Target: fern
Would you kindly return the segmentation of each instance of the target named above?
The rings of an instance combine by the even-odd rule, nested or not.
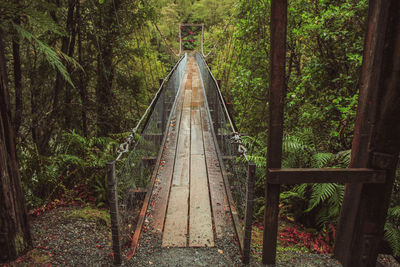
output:
[[[325,167],[333,163],[334,159],[335,159],[335,155],[331,153],[325,153],[321,152],[319,153],[314,153],[311,158],[311,167],[314,168],[320,168]]]
[[[296,152],[310,150],[310,147],[300,138],[296,136],[287,136],[283,138],[283,144],[282,142],[283,148],[283,152],[286,153],[294,153]]]
[[[350,150],[341,151],[336,154],[337,161],[340,166],[341,164],[341,167],[349,167],[351,158],[351,150],[349,149]]]
[[[391,219],[396,220],[394,219],[400,220],[400,205],[399,205],[388,209],[388,218]]]
[[[331,206],[340,206],[341,204],[344,190],[344,186],[334,183],[322,183],[320,184],[313,184],[312,187],[312,192],[311,197],[309,201],[309,206],[307,210],[304,212],[309,212],[323,202],[329,200],[330,207]]]
[[[399,226],[400,218],[400,205],[398,205],[388,209],[388,213],[386,221],[384,228],[384,237],[389,244],[393,251],[393,255],[399,258],[400,254],[400,230]]]
[[[387,221],[385,224],[384,229],[384,237],[389,244],[393,251],[393,255],[397,257],[399,257],[400,255],[400,231],[398,227],[399,226],[394,225],[394,224]]]
[[[13,23],[14,28],[23,39],[27,39],[29,42],[37,44],[40,52],[44,55],[49,64],[54,68],[58,70],[65,80],[74,88],[75,87],[65,66],[61,61],[60,57],[67,61],[68,63],[72,63],[75,65],[79,65],[72,58],[66,55],[60,51],[56,51],[47,45],[42,42],[35,36],[18,25]]]

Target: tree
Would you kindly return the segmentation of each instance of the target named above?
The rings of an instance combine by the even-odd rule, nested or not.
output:
[[[6,261],[15,259],[24,252],[31,247],[32,243],[27,216],[23,191],[20,180],[16,154],[14,129],[11,120],[10,99],[8,85],[7,69],[4,46],[2,37],[3,33],[0,28],[0,171],[1,169],[0,179],[0,261]]]

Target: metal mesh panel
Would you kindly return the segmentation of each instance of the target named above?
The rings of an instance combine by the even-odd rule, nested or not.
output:
[[[215,79],[207,66],[202,56],[198,53],[196,53],[196,59],[200,69],[202,79],[204,84],[204,88],[215,135],[222,158],[225,166],[234,203],[238,211],[239,218],[242,224],[245,216],[246,204],[247,170],[248,162],[243,150],[238,149],[241,142],[240,138],[234,126],[226,107],[221,93],[216,80]]]
[[[118,223],[120,243],[122,246],[127,245],[131,237],[135,230],[135,220],[139,212],[146,193],[149,188],[150,180],[167,128],[170,113],[174,107],[174,103],[184,74],[187,58],[186,53],[172,70],[162,84],[149,109],[139,123],[131,135],[132,140],[128,140],[129,144],[129,149],[120,154],[116,163],[116,183],[118,214]],[[134,132],[137,128],[140,134]]]

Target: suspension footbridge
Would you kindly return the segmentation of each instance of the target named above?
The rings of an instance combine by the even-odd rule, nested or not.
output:
[[[145,246],[150,233],[157,241],[154,245],[162,248],[182,248],[185,252],[199,247],[211,249],[222,242],[236,242],[242,256],[243,263],[249,263],[253,205],[253,195],[256,170],[255,165],[248,161],[245,148],[229,113],[219,86],[207,65],[203,51],[192,55],[184,54],[162,83],[154,99],[125,142],[121,144],[116,161],[108,163],[108,185],[114,256],[115,263],[121,263],[124,256],[129,260],[140,246]],[[282,168],[282,146],[284,111],[286,88],[286,47],[287,1],[271,1],[270,46],[271,50],[270,67],[267,161],[264,201],[263,264],[275,264],[277,243],[279,205],[281,185],[308,183],[340,183],[347,184],[334,245],[334,256],[345,266],[375,266],[394,179],[398,157],[398,130],[396,101],[399,97],[395,71],[388,71],[388,66],[395,66],[396,43],[394,35],[383,36],[389,26],[393,33],[398,29],[396,9],[390,15],[397,24],[387,23],[388,17],[384,15],[396,1],[378,2],[370,6],[363,63],[360,76],[361,89],[355,126],[350,168]]]
[[[112,193],[111,203],[114,247],[117,257],[121,257],[121,247],[127,246],[131,247],[128,257],[132,256],[142,241],[143,230],[150,233],[160,240],[160,247],[214,247],[218,240],[229,238],[238,245],[246,259],[249,257],[250,233],[252,210],[252,194],[254,181],[255,165],[248,162],[243,145],[227,109],[218,84],[200,53],[185,53],[165,79],[150,106],[126,142],[121,145],[118,160],[111,165],[110,186]],[[139,215],[134,214],[134,205],[143,205]],[[142,203],[139,197],[146,193]],[[135,227],[132,222],[138,217]],[[248,168],[252,173],[248,175]]]

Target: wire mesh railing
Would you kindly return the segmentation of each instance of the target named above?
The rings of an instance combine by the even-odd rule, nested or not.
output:
[[[176,98],[185,70],[187,58],[187,53],[180,59],[162,83],[151,103],[125,142],[120,145],[119,153],[115,161],[108,163],[108,176],[109,198],[114,256],[114,262],[119,265],[122,260],[121,251],[121,247],[129,246],[132,237],[135,230],[135,220],[139,213],[145,196],[148,190],[152,173],[164,138],[167,130],[171,112],[175,107]]]
[[[246,155],[246,149],[235,126],[226,106],[223,96],[216,80],[212,74],[203,57],[200,53],[196,53],[196,60],[199,66],[204,87],[209,114],[212,124],[215,139],[218,145],[220,161],[227,179],[228,187],[227,193],[231,203],[232,216],[239,239],[244,263],[249,263],[251,230],[253,211],[253,203],[255,171],[255,164],[249,161]]]

